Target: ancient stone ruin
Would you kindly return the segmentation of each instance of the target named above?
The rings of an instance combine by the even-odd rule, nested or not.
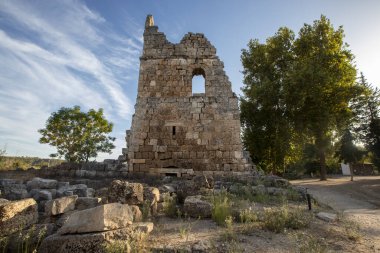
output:
[[[243,151],[240,135],[240,120],[238,104],[238,98],[232,91],[230,82],[223,69],[224,65],[216,54],[216,49],[202,33],[187,33],[177,45],[168,41],[164,33],[158,31],[158,27],[154,25],[153,17],[148,15],[145,26],[143,51],[140,61],[140,68],[137,99],[131,127],[126,136],[127,148],[122,151],[128,163],[129,172],[135,174],[169,175],[178,176],[204,174],[218,175],[252,173],[254,168]],[[205,80],[205,93],[192,93],[192,78],[201,74]]]

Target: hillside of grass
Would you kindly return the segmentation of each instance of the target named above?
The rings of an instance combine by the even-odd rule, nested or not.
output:
[[[0,156],[0,170],[16,170],[17,168],[25,170],[32,167],[36,169],[39,169],[44,166],[53,166],[61,164],[65,160],[46,158],[33,157],[21,156]]]

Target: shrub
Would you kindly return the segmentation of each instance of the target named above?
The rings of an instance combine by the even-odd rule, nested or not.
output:
[[[142,205],[141,206],[142,217],[143,221],[146,221],[151,215],[151,205],[150,201],[144,201]]]
[[[312,219],[312,214],[306,211],[299,207],[295,207],[290,210],[287,205],[283,205],[283,206],[277,209],[273,208],[268,208],[264,209],[264,220],[263,218],[264,227],[269,230],[278,233],[283,232],[287,228],[298,229],[308,227]]]
[[[223,237],[224,237],[224,241],[234,241],[236,238],[236,236],[233,230],[233,217],[231,216],[227,216],[224,222],[225,226],[226,226],[226,230]]]
[[[226,222],[227,217],[231,215],[231,204],[228,197],[227,192],[224,191],[219,194],[213,196],[213,202],[212,219],[219,225],[225,225],[225,220]]]
[[[257,221],[258,218],[256,213],[250,208],[242,210],[241,210],[239,215],[240,219],[240,222],[245,223],[251,223]]]
[[[298,244],[298,252],[301,253],[322,253],[327,252],[327,248],[326,243],[318,239],[311,235],[302,235],[297,238]]]
[[[348,239],[354,241],[358,241],[360,240],[362,235],[361,234],[359,225],[356,222],[348,220],[344,220],[343,223],[345,233]]]
[[[178,214],[177,202],[177,198],[175,195],[171,196],[169,195],[165,195],[164,198],[163,206],[163,210],[165,214],[166,215],[170,217],[176,217]]]

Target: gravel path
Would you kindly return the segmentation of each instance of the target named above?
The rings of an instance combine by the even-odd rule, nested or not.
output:
[[[346,218],[356,221],[359,224],[363,234],[363,239],[361,243],[365,243],[366,245],[370,245],[374,252],[380,252],[380,176],[361,176],[359,177],[355,177],[353,182],[351,182],[349,177],[344,177],[330,178],[326,181],[320,181],[316,179],[308,179],[291,181],[292,184],[307,187],[309,192],[320,202],[325,204],[337,211],[343,213]]]

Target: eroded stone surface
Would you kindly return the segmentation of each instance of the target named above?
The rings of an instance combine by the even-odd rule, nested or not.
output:
[[[104,243],[113,241],[114,240],[125,240],[129,239],[132,232],[132,227],[128,227],[109,231],[93,233],[79,234],[73,234],[65,235],[55,234],[46,238],[42,243],[39,249],[39,253],[94,253],[105,252],[104,247]]]
[[[50,189],[57,188],[58,183],[57,180],[48,179],[44,179],[40,178],[36,177],[38,178],[33,178],[32,180],[27,182],[27,188],[30,189]]]
[[[28,227],[31,225],[36,223],[38,219],[38,215],[37,204],[35,200],[31,198],[20,200],[15,201],[11,201],[4,203],[0,207],[0,237],[3,236],[8,235]]]
[[[48,201],[45,204],[45,211],[46,215],[56,215],[66,213],[66,212],[74,210],[76,205],[76,201],[78,198],[77,194],[72,196],[64,197],[63,197]]]
[[[224,63],[217,57],[215,48],[203,34],[187,33],[177,45],[167,41],[165,34],[161,32],[149,21],[149,25],[145,27],[143,53],[140,59],[140,72],[138,86],[138,94],[131,129],[127,131],[127,149],[122,151],[128,163],[129,172],[140,174],[171,175],[180,177],[191,173],[200,174],[206,173],[219,175],[248,172],[252,170],[252,166],[242,151],[242,145],[240,137],[240,117],[238,105],[238,98],[232,91],[230,82],[224,71]],[[192,89],[192,78],[199,75],[205,78],[205,93],[195,94]]]
[[[317,213],[316,217],[322,220],[329,222],[333,222],[337,220],[337,214],[324,212],[320,212],[318,213]]]
[[[80,211],[75,212],[71,214],[58,232],[60,234],[72,234],[94,232],[104,231],[118,229],[126,227],[132,224],[133,220],[133,214],[131,209],[128,205],[124,204],[116,203],[111,203]]]
[[[211,217],[212,210],[212,206],[209,202],[202,200],[202,196],[200,195],[196,195],[198,196],[189,196],[185,199],[184,204],[184,211],[188,216],[196,218],[200,217],[205,218]]]
[[[127,181],[118,180],[114,180],[108,189],[108,200],[110,203],[114,202],[118,202],[120,203],[133,205],[142,204],[144,200],[144,196],[143,194],[144,192],[143,185],[139,183],[131,183]]]
[[[101,204],[101,198],[87,197],[80,197],[76,200],[75,207],[78,210],[82,210],[92,208],[97,206]]]

